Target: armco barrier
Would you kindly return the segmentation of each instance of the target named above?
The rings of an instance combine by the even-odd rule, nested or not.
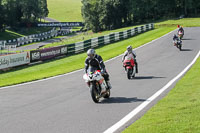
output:
[[[145,31],[151,30],[154,28],[154,24],[149,24],[142,26],[133,28],[133,29],[126,30],[122,32],[111,33],[111,34],[98,37],[87,40],[80,42],[79,42],[72,44],[64,45],[63,48],[64,46],[66,50],[64,53],[55,55],[47,58],[41,57],[41,56],[43,52],[44,51],[48,51],[49,48],[47,48],[47,50],[44,49],[42,50],[31,51],[31,59],[32,63],[34,61],[50,59],[64,54],[67,55],[71,55],[80,53],[85,51],[91,48],[95,48],[101,46],[102,46],[115,42],[125,39],[129,38],[140,33],[147,32]],[[53,48],[50,48],[50,51],[55,51],[55,50],[57,47]],[[53,54],[55,52],[48,52]]]
[[[17,47],[22,46],[26,44],[29,44],[34,42],[38,42],[48,39],[55,37],[59,35],[59,31],[57,30],[52,29],[51,31],[50,29],[50,31],[38,34],[28,35],[30,36],[21,37],[16,39],[10,40],[6,40],[8,41],[4,40],[0,41],[0,45],[3,46],[8,45],[6,44],[11,45],[16,45]],[[60,35],[64,35],[71,33],[74,33],[70,31],[71,32],[62,32],[62,34],[60,32]]]
[[[70,55],[77,54],[81,52],[85,51],[91,48],[95,48],[101,46],[102,46],[115,42],[125,39],[146,31],[151,30],[154,28],[154,24],[149,24],[142,26],[138,27],[128,30],[122,32],[112,33],[108,35],[103,36],[90,39],[85,41],[79,42],[73,44],[63,45],[61,46],[48,48],[30,51],[30,54],[29,52],[24,54],[17,54],[20,56],[22,55],[23,56],[16,59],[14,59],[10,62],[17,61],[22,61],[22,63],[17,64],[9,65],[6,67],[7,64],[5,63],[10,59],[10,55],[4,56],[0,58],[0,65],[1,65],[0,69],[4,69],[9,67],[21,65],[26,64],[37,61],[41,61],[51,59],[59,56],[66,55]],[[11,56],[14,58],[16,54],[15,54]],[[29,58],[30,55],[30,60]],[[25,58],[25,62],[24,60]]]
[[[55,37],[58,35],[57,30],[52,29],[51,31],[50,29],[50,31],[38,34],[28,35],[30,36],[21,37],[16,39],[10,40],[4,41],[6,40],[0,41],[0,45],[4,45],[4,46],[8,44],[9,45],[15,45],[19,47],[20,46],[31,43],[36,42],[37,42],[47,39]]]
[[[0,41],[0,50],[5,49],[6,45],[5,46],[6,42],[7,41]]]
[[[102,46],[115,42],[125,39],[126,39],[141,33],[154,29],[154,24],[149,24],[142,26],[133,28],[128,30],[126,30],[122,32],[111,33],[111,34],[98,37],[90,39],[85,41],[79,42],[72,44],[66,45],[64,45],[68,47],[68,50],[67,55],[75,54],[88,50],[90,48],[95,48],[101,46]]]

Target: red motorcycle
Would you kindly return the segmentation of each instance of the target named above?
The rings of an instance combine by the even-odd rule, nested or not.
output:
[[[134,58],[133,56],[128,56],[130,57],[126,56],[123,62],[123,67],[125,67],[125,70],[127,74],[127,78],[130,79],[135,77],[136,72],[136,68]]]
[[[179,38],[182,39],[183,37],[183,31],[179,31],[178,34]]]

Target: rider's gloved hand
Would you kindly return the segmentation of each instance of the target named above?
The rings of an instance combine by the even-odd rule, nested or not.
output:
[[[105,70],[103,68],[101,71],[102,76],[104,73],[105,75]]]

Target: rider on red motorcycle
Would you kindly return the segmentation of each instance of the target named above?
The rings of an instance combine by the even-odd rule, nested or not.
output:
[[[183,33],[184,36],[184,31],[183,27],[178,25],[178,34],[179,32]]]
[[[138,64],[136,60],[136,54],[132,48],[132,46],[128,46],[126,51],[125,51],[124,55],[122,59],[122,63],[124,61],[125,57],[129,55],[129,54],[133,54],[134,60],[136,67],[136,73],[138,73]]]
[[[97,68],[97,70],[101,70],[102,75],[104,78],[110,90],[112,88],[110,83],[109,80],[109,75],[106,70],[105,67],[102,57],[99,55],[97,55],[94,49],[89,49],[87,52],[88,57],[86,58],[85,63],[85,72],[86,74],[89,67],[90,66]]]

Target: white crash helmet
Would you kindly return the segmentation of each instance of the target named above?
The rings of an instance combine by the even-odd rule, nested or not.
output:
[[[132,46],[130,44],[127,48],[128,53],[131,53],[132,51]]]

